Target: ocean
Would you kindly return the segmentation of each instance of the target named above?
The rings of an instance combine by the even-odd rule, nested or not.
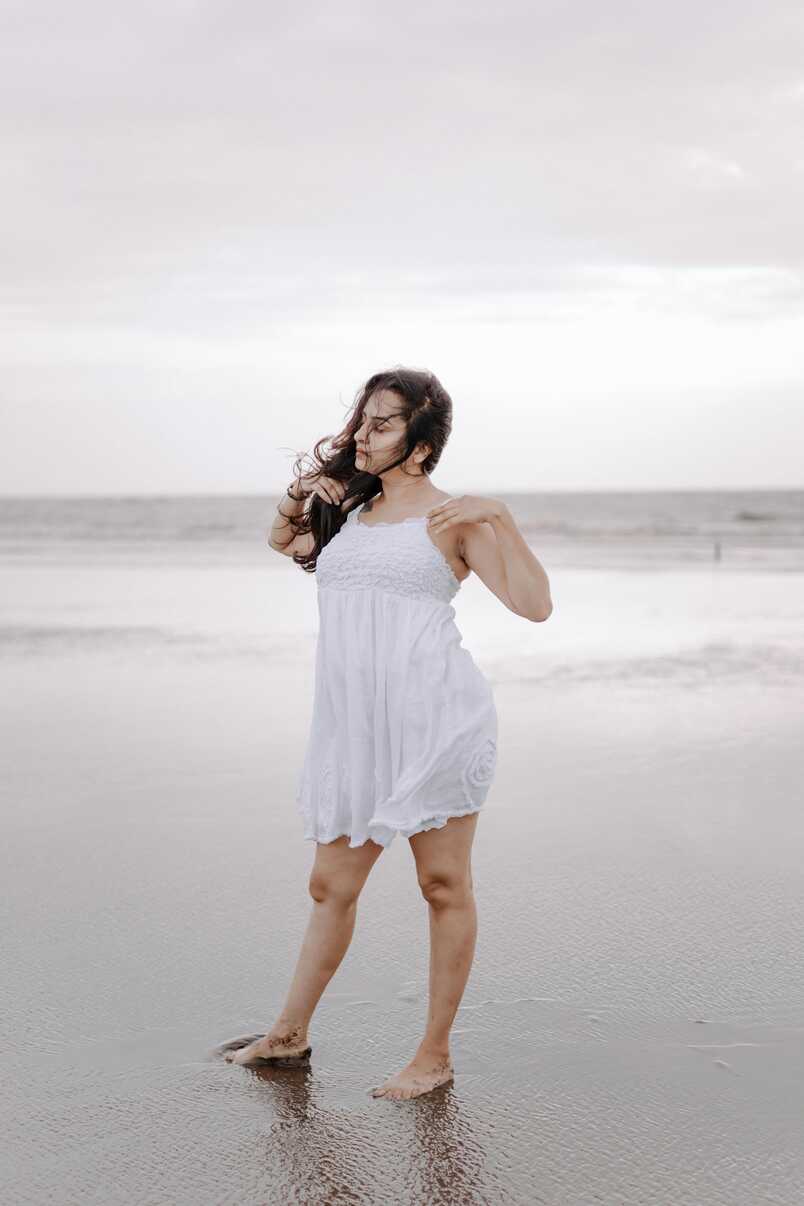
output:
[[[706,683],[720,678],[783,682],[804,682],[804,624],[799,603],[804,559],[804,491],[501,494],[550,578],[555,610],[547,625],[532,625],[509,613],[473,574],[464,582],[454,604],[467,643],[493,682],[520,681],[558,685],[582,681]],[[315,579],[266,544],[278,498],[208,496],[164,498],[7,498],[0,501],[0,657],[53,657],[62,652],[188,658],[263,658],[304,669],[312,663],[317,619]]]
[[[733,568],[804,569],[804,490],[494,493],[508,505],[533,549],[543,549],[554,565],[598,568],[707,566],[718,559]],[[275,512],[277,496],[207,496],[0,498],[0,556],[5,564],[55,563],[72,558],[147,562],[224,560],[252,564],[265,556],[265,535]]]

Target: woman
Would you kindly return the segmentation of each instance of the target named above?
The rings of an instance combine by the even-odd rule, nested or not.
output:
[[[354,928],[357,899],[375,861],[398,832],[409,839],[430,918],[430,1000],[426,1031],[410,1063],[371,1094],[399,1100],[418,1096],[453,1078],[449,1036],[473,960],[477,927],[470,861],[474,831],[496,767],[497,719],[491,687],[461,643],[450,601],[472,569],[510,611],[532,621],[546,620],[552,611],[548,579],[501,501],[473,496],[452,497],[434,486],[429,475],[438,462],[451,429],[452,403],[440,382],[430,373],[399,368],[372,376],[359,393],[350,420],[325,457],[315,445],[316,470],[297,477],[279,507],[269,543],[317,576],[320,622],[316,658],[316,686],[312,725],[296,798],[307,839],[317,842],[309,888],[314,904],[285,1006],[269,1033],[226,1055],[234,1063],[294,1065],[309,1060],[308,1026],[315,1007],[348,948]]]

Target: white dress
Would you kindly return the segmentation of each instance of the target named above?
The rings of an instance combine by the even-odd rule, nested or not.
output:
[[[363,523],[354,507],[339,531],[317,557],[316,576],[319,619],[315,667],[315,690],[311,726],[295,798],[307,839],[325,843],[347,834],[351,848],[370,840],[387,847],[398,832],[406,837],[423,830],[443,827],[449,818],[480,810],[485,800],[496,769],[498,725],[492,687],[462,644],[451,601],[461,584],[428,533],[426,516],[391,523]]]

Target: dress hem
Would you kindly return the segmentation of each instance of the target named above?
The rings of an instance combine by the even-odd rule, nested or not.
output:
[[[453,811],[447,814],[435,814],[412,826],[400,826],[378,821],[369,821],[366,827],[384,830],[391,835],[383,840],[381,835],[373,836],[369,832],[363,841],[352,842],[350,831],[344,830],[327,837],[319,837],[307,831],[304,835],[304,841],[314,841],[318,844],[329,844],[343,836],[350,837],[349,848],[359,848],[370,840],[386,849],[398,834],[406,838],[433,828],[444,828],[450,819],[480,812],[484,806],[484,802],[465,809]]]

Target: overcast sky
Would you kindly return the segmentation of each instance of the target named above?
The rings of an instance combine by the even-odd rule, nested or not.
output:
[[[796,2],[564,0],[422,3],[268,1],[96,3],[19,0],[0,7],[3,212],[0,487],[2,493],[272,492],[288,483],[294,454],[339,429],[363,379],[395,363],[430,368],[454,399],[454,431],[432,480],[446,490],[802,486],[804,415],[804,6]]]

